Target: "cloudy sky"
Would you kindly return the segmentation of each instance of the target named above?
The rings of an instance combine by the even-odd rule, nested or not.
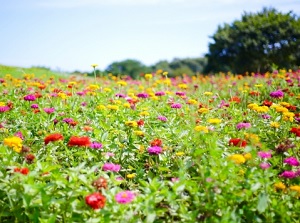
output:
[[[22,66],[26,67],[35,66],[46,66],[56,70],[69,71],[79,70],[84,71],[92,70],[90,64],[97,63],[100,69],[104,69],[112,62],[127,59],[136,59],[147,65],[151,65],[160,60],[172,60],[173,58],[200,57],[207,53],[210,37],[216,30],[218,25],[241,18],[243,12],[258,12],[264,7],[274,7],[278,10],[284,12],[293,11],[300,16],[300,0],[294,0],[211,0],[206,1],[196,0],[0,0],[0,64]]]

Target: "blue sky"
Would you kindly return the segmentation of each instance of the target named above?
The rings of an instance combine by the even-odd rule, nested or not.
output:
[[[97,63],[100,69],[104,69],[112,62],[127,59],[136,59],[147,65],[153,64],[161,60],[172,60],[173,58],[200,57],[208,52],[209,37],[216,31],[218,25],[241,18],[242,12],[257,12],[263,8],[272,6],[283,12],[293,11],[300,16],[300,0],[253,0],[249,1],[237,0],[104,0],[0,0],[0,64],[29,67],[34,66],[46,66],[56,70],[67,71],[77,70],[86,71],[92,70],[90,64]]]

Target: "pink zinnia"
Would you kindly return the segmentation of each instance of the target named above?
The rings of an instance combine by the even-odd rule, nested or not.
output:
[[[117,164],[111,163],[105,163],[102,168],[105,172],[106,171],[119,172],[121,168],[121,166]]]
[[[39,107],[38,104],[33,104],[32,103],[31,108],[36,109]]]
[[[258,152],[258,156],[260,156],[262,158],[267,159],[272,157],[272,154],[269,152],[260,151]]]
[[[5,112],[10,110],[10,107],[8,106],[0,106],[0,112]]]
[[[54,112],[55,110],[55,108],[46,108],[42,109],[47,113],[50,114]]]
[[[29,101],[35,101],[36,99],[35,95],[30,94],[25,96],[24,95],[24,100]]]
[[[299,166],[299,161],[294,157],[290,157],[285,159],[284,160],[283,162],[292,166]]]
[[[184,92],[176,92],[175,94],[179,96],[185,96],[187,94]]]
[[[146,93],[140,93],[136,95],[138,96],[136,97],[141,98],[147,98],[150,96]]]
[[[165,122],[167,121],[167,118],[164,116],[158,116],[158,118],[157,116],[158,120]]]
[[[263,169],[268,169],[271,165],[268,163],[264,162],[260,164],[260,167]]]
[[[97,149],[101,149],[102,148],[102,144],[97,142],[93,142],[90,144],[90,148]]]
[[[282,98],[284,96],[284,92],[280,91],[282,90],[276,90],[278,91],[271,92],[270,95],[272,98]]]
[[[157,92],[156,91],[155,96],[164,96],[165,94],[165,92],[161,91]]]
[[[153,147],[149,147],[147,151],[148,151],[149,154],[153,155],[157,155],[161,153],[162,152],[162,148],[158,146],[151,146]]]
[[[171,108],[179,109],[183,106],[179,103],[173,103],[171,106]]]
[[[250,123],[240,122],[242,123],[238,123],[236,126],[236,128],[240,130],[241,129],[246,129],[251,127],[251,124]]]
[[[297,177],[297,173],[296,173],[292,171],[285,171],[279,176],[282,177],[291,179]]]
[[[132,202],[134,199],[136,195],[131,191],[122,191],[115,195],[115,199],[118,203],[122,204],[126,204]]]

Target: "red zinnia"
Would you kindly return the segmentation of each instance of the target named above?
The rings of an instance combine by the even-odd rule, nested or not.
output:
[[[263,103],[263,105],[268,107],[272,106],[273,102],[271,101],[265,100]]]
[[[241,99],[239,98],[240,97],[235,96],[231,97],[232,98],[228,101],[230,102],[234,102],[239,103],[241,102]]]
[[[152,147],[155,146],[160,146],[158,147],[162,146],[162,140],[158,139],[154,139],[154,140],[150,142],[150,144]]]
[[[91,208],[95,209],[99,209],[104,207],[105,205],[106,200],[105,196],[104,196],[100,193],[98,192],[96,192],[92,194],[86,196],[85,199],[86,204],[90,206]]]
[[[46,146],[49,142],[51,142],[61,140],[65,139],[64,138],[60,133],[53,133],[55,134],[51,134],[45,137],[44,142]]]
[[[29,173],[29,169],[26,167],[21,168],[17,167],[15,169],[14,167],[14,172],[16,172],[20,173],[24,175],[27,175]]]
[[[144,125],[144,121],[142,120],[138,120],[137,122],[138,126],[143,126]]]
[[[292,133],[296,134],[297,137],[300,137],[300,128],[298,127],[299,128],[294,127],[289,131]]]
[[[247,143],[246,141],[239,138],[233,138],[229,140],[229,145],[231,145],[241,147],[246,147]]]
[[[80,137],[77,136],[73,136],[69,139],[68,146],[90,146],[91,143],[89,137],[84,136]]]

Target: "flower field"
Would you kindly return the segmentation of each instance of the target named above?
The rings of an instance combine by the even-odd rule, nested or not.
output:
[[[30,73],[17,76],[6,74],[0,80],[0,222],[86,222],[90,223],[109,222],[299,222],[300,204],[300,71],[277,70],[272,73],[247,75],[219,74],[212,76],[185,76],[169,78],[167,73],[160,70],[152,74],[146,74],[138,80],[112,75],[94,78],[70,76],[58,77],[42,76],[36,77]]]

